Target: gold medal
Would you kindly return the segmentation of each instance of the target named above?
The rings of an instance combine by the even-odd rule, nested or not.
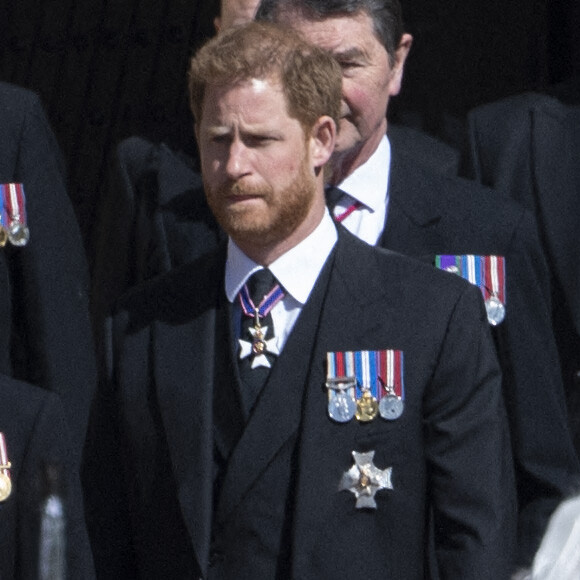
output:
[[[8,234],[6,228],[2,226],[0,226],[0,248],[1,248],[5,247],[8,241]]]
[[[4,469],[0,474],[0,502],[7,500],[11,494],[12,486],[10,477]]]
[[[357,400],[357,404],[356,419],[362,422],[368,422],[374,420],[378,413],[379,409],[377,399],[373,396],[369,390],[365,390],[362,394],[361,398]]]

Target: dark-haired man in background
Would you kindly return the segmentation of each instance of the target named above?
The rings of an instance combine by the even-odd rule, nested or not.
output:
[[[0,205],[3,211],[0,226],[0,373],[31,383],[59,394],[63,404],[78,464],[84,442],[90,405],[96,383],[96,372],[92,330],[89,315],[89,278],[83,243],[74,211],[67,192],[64,164],[58,144],[38,95],[28,90],[6,83],[0,83]],[[7,234],[10,227],[10,206],[18,209],[22,235],[16,240]]]
[[[580,248],[578,242],[578,232],[580,228],[580,153],[580,75],[550,89],[551,94],[527,93],[516,95],[477,107],[468,114],[468,149],[465,153],[464,174],[511,197],[533,213],[550,272],[554,332],[559,352],[571,430],[577,453],[580,457]]]
[[[386,115],[389,99],[399,93],[412,38],[404,32],[400,2],[393,0],[262,0],[256,18],[275,21],[303,33],[308,40],[333,53],[343,70],[342,116],[336,150],[333,156],[331,183],[337,187],[326,194],[335,216],[348,229],[367,242],[431,261],[460,273],[476,282],[487,296],[492,294],[492,283],[468,264],[494,265],[497,255],[505,260],[505,319],[501,323],[492,313],[493,333],[503,373],[503,389],[511,430],[518,489],[519,513],[519,563],[528,565],[540,541],[550,513],[578,485],[579,469],[567,425],[558,357],[551,325],[549,279],[531,214],[500,195],[466,181],[450,179],[421,167],[415,158],[403,155],[388,140]],[[498,271],[489,278],[500,278],[504,271]]]

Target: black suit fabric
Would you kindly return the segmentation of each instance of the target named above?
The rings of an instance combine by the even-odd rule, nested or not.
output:
[[[580,106],[566,105],[552,97],[533,93],[526,93],[476,108],[468,116],[469,146],[464,163],[464,174],[518,201],[533,213],[550,272],[554,314],[554,331],[559,349],[572,429],[576,450],[580,455],[580,252],[577,239],[580,228],[580,166],[578,159],[580,148]]]
[[[82,240],[74,212],[66,191],[63,165],[56,139],[50,128],[38,97],[32,92],[0,82],[0,183],[22,183],[24,187],[30,240],[25,247],[12,247],[8,245],[0,251],[0,372],[59,393],[62,398],[76,452],[79,456],[84,441],[91,398],[96,384],[96,370],[88,301],[88,271]]]
[[[0,430],[5,436],[8,458],[11,463],[12,494],[0,506],[0,578],[14,580],[38,578],[40,509],[44,491],[42,481],[45,464],[50,463],[60,466],[63,478],[63,499],[66,519],[67,569],[68,578],[89,579],[94,577],[92,557],[83,515],[83,505],[77,463],[71,447],[68,428],[61,403],[56,395],[0,374]]]
[[[428,134],[413,128],[389,122],[387,132],[391,147],[401,155],[407,158],[414,163],[418,163],[427,170],[450,176],[457,176],[460,160],[460,151]]]
[[[519,564],[529,564],[539,544],[550,514],[562,499],[574,491],[580,479],[578,466],[566,421],[563,387],[558,371],[558,355],[551,329],[549,277],[531,214],[521,206],[493,191],[464,180],[446,178],[433,172],[426,174],[393,151],[387,222],[380,244],[384,247],[433,262],[436,254],[502,255],[506,260],[506,319],[492,330],[503,374],[503,390],[510,424],[519,500]]]
[[[217,251],[134,290],[121,303],[113,323],[112,397],[117,403],[133,541],[140,577],[273,578],[423,578],[428,505],[433,508],[437,558],[442,577],[507,578],[512,561],[515,521],[514,482],[498,367],[479,291],[465,282],[404,257],[372,248],[341,231],[339,240],[267,381],[252,413],[228,458],[218,498],[214,497],[215,453],[214,432],[216,361],[231,364],[231,343],[222,339],[228,315],[223,289],[224,251]],[[328,417],[324,362],[329,351],[395,348],[405,350],[405,412],[398,421],[337,424]],[[377,493],[377,510],[356,510],[354,494],[338,490],[340,478],[353,465],[352,451],[375,451],[374,463],[382,469],[392,465],[394,489]]]

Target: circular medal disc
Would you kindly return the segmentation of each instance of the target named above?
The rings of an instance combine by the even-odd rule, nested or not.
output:
[[[252,345],[252,349],[254,354],[258,354],[256,355],[262,354],[267,350],[266,345],[266,343],[262,340],[255,340]]]
[[[14,223],[10,228],[8,233],[8,237],[12,245],[19,247],[25,246],[28,243],[30,236],[29,230],[27,226],[21,223]]]
[[[379,408],[379,412],[382,418],[386,420],[395,420],[399,418],[403,413],[404,405],[402,399],[394,395],[389,395],[380,399]]]
[[[505,307],[501,301],[495,296],[492,296],[487,299],[485,303],[488,321],[492,326],[496,326],[504,320],[505,316]]]
[[[0,226],[0,247],[4,247],[8,241],[8,234],[6,230],[3,226]]]
[[[378,404],[376,398],[371,395],[369,391],[365,391],[357,402],[357,409],[356,416],[357,420],[364,422],[368,422],[373,420],[378,414]]]
[[[0,473],[0,502],[4,501],[10,496],[12,487],[10,476],[5,473]]]
[[[337,422],[344,423],[350,421],[356,413],[356,404],[352,397],[343,391],[331,391],[329,395],[328,410],[330,418]]]

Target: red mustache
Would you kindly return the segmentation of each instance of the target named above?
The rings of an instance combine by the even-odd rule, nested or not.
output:
[[[244,184],[237,182],[225,184],[217,188],[216,193],[224,197],[268,197],[271,193],[271,188],[266,186],[256,186]]]

